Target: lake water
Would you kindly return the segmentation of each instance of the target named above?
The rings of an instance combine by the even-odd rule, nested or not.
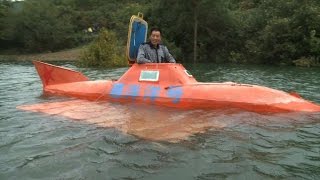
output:
[[[0,179],[184,179],[320,179],[320,114],[304,114],[292,113],[271,115],[248,112],[236,112],[225,110],[214,110],[210,111],[198,110],[190,111],[130,104],[114,104],[106,102],[91,102],[81,101],[64,97],[55,97],[43,95],[41,82],[31,62],[0,62]],[[294,91],[310,101],[320,103],[320,68],[279,67],[261,66],[200,64],[195,66],[187,66],[198,81],[209,82],[222,82],[229,81],[261,85],[287,91]],[[82,72],[92,79],[118,79],[128,68],[104,69],[76,68],[72,62],[52,62],[57,65],[62,65]],[[39,104],[44,103],[58,103],[60,111],[52,114],[19,110],[17,106]]]

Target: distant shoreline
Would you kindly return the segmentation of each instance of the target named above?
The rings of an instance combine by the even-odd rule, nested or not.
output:
[[[76,49],[65,50],[57,52],[54,52],[34,54],[8,55],[0,55],[0,61],[30,61],[34,60],[49,61],[75,61],[79,60],[83,48],[74,48]]]

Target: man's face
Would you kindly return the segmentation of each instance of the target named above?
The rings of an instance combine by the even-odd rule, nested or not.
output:
[[[161,35],[160,31],[152,31],[150,36],[150,40],[152,44],[156,46],[157,45],[160,43],[161,39]]]

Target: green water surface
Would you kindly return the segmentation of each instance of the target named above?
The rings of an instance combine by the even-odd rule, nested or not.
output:
[[[176,179],[320,179],[320,114],[293,114],[265,115],[248,112],[240,112],[231,114],[219,113],[211,111],[203,111],[204,115],[197,118],[206,118],[226,124],[223,128],[210,128],[204,132],[195,134],[185,140],[175,143],[150,141],[125,133],[113,128],[104,128],[98,127],[93,124],[71,121],[65,117],[29,112],[16,109],[18,105],[40,103],[61,100],[65,97],[52,97],[42,95],[42,85],[31,62],[0,62],[0,179]],[[198,81],[209,82],[222,82],[229,81],[267,86],[286,91],[294,91],[310,101],[320,103],[320,69],[314,68],[280,67],[262,66],[201,64],[186,66]],[[83,72],[92,79],[118,79],[128,68],[104,69],[76,68],[72,62],[60,62],[55,64],[65,66]],[[174,112],[162,110],[170,116],[175,116],[174,120],[179,120],[180,116],[186,116],[194,112],[185,111]],[[154,121],[149,117],[139,116],[143,121]],[[126,104],[121,106],[126,109]]]

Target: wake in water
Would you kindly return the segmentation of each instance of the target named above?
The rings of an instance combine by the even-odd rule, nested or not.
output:
[[[301,123],[320,120],[319,114],[310,114],[306,115],[298,114],[283,114],[263,115],[250,112],[239,111],[234,109],[226,110],[180,110],[154,106],[134,105],[125,105],[103,102],[93,102],[82,100],[72,100],[68,101],[19,106],[16,108],[29,111],[45,113],[51,115],[59,115],[77,121],[86,122],[100,127],[111,128],[115,128],[123,132],[145,139],[156,141],[162,141],[177,142],[188,139],[192,135],[205,132],[211,129],[237,126],[243,123],[272,129],[285,128],[289,128],[293,125],[288,122]]]

